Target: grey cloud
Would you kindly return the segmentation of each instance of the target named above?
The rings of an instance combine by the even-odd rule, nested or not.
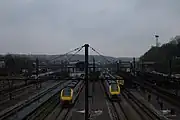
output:
[[[26,53],[47,53],[51,54],[64,53],[78,46],[88,43],[101,51],[106,55],[119,56],[139,56],[149,49],[151,45],[155,43],[153,35],[157,33],[160,35],[160,42],[167,42],[171,37],[179,34],[180,28],[179,20],[180,21],[179,9],[180,2],[177,0],[172,1],[168,0],[133,0],[129,1],[125,0],[12,0],[5,0],[0,2],[0,52],[3,53],[12,52],[17,53],[21,52]]]

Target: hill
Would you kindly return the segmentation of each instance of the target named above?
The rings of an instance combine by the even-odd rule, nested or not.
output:
[[[78,54],[74,55],[70,54],[66,56],[60,55],[37,55],[39,56],[33,55],[29,57],[34,58],[36,58],[37,57],[44,60],[51,61],[52,59],[52,62],[54,58],[55,60],[56,61],[60,61],[69,59],[71,61],[75,61],[79,60],[80,61],[84,61],[84,57],[86,56]],[[89,61],[93,61],[93,57],[95,60],[96,61],[102,63],[107,63],[108,61],[112,61],[111,62],[120,60],[125,61],[130,61],[133,59],[129,57],[130,58],[126,57],[119,57],[119,58],[108,56],[104,56],[104,57],[97,55],[89,55]],[[56,58],[58,59],[55,59]]]
[[[175,37],[174,38],[170,40],[170,42],[164,44],[160,47],[151,47],[145,54],[140,57],[140,61],[144,61],[145,62],[147,61],[156,62],[156,66],[155,66],[158,71],[167,73],[169,70],[170,61],[172,63],[173,71],[176,72],[179,70],[180,70],[180,66],[179,68],[180,63],[179,59],[176,58],[180,57],[180,37],[178,36],[177,36]]]
[[[75,55],[69,54],[67,56],[59,55],[46,55],[38,54],[40,55],[35,55],[31,54],[33,55],[19,54],[13,54],[13,56],[16,56],[27,57],[33,60],[35,60],[37,58],[41,61],[47,62],[48,61],[53,61],[60,62],[60,61],[69,59],[71,61],[84,61],[84,55],[78,54]],[[89,61],[90,61],[94,60],[92,59],[95,58],[95,61],[102,63],[107,63],[108,61],[112,61],[111,62],[120,60],[125,61],[132,61],[132,58],[130,57],[117,57],[119,58],[108,56],[104,56],[104,57],[97,55],[89,55]]]

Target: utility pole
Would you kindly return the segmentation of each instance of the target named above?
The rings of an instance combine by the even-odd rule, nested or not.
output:
[[[12,81],[14,80],[9,81],[11,80],[8,80],[9,90],[10,90],[9,95],[9,99],[12,100],[12,91],[11,93],[12,89]]]
[[[130,62],[130,72],[133,73],[133,64],[134,63]]]
[[[93,56],[93,73],[95,73],[95,58]]]
[[[121,70],[121,60],[119,60],[119,70]]]
[[[40,84],[40,88],[41,86],[41,85],[39,82],[39,77],[38,79],[39,71],[39,61],[37,57],[36,60],[36,74],[37,82],[37,86],[36,87]]]
[[[119,71],[119,62],[117,62],[117,74]]]
[[[95,80],[97,79],[97,76],[95,68],[95,58],[93,56],[93,75],[92,79],[93,77],[92,83],[93,81],[92,86],[92,105],[94,100],[95,84]]]
[[[144,72],[144,63],[142,58],[141,63],[141,71]]]
[[[135,63],[136,65],[135,58],[135,57],[133,57],[133,72],[135,76],[136,70],[136,66]]]
[[[89,120],[89,105],[88,96],[89,98],[88,91],[89,93],[88,88],[88,62],[89,64],[88,59],[88,49],[89,45],[87,44],[85,44],[85,120]]]
[[[38,77],[39,71],[39,61],[37,57],[36,59],[36,77]]]
[[[175,82],[178,82],[176,80],[174,82],[174,80],[174,78],[172,78],[172,63],[174,59],[173,60],[174,56],[172,59],[170,57],[169,62],[169,78],[172,82],[173,79],[174,83]],[[176,84],[175,87],[175,93],[178,97],[178,84]]]
[[[172,70],[172,59],[170,57],[169,62],[169,77],[171,80]]]

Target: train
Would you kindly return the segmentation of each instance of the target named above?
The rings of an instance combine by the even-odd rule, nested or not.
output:
[[[120,76],[116,76],[117,82],[119,85],[121,89],[124,89],[124,79]]]
[[[106,80],[105,83],[106,90],[108,90],[108,94],[110,99],[114,101],[115,100],[120,100],[121,90],[120,86],[117,82],[116,80]]]
[[[105,86],[107,91],[108,89],[108,95],[110,99],[110,100],[115,101],[120,101],[121,99],[121,89],[125,88],[124,87],[124,79],[122,77],[118,76],[111,76],[110,78],[110,75],[105,74],[104,77],[106,79],[105,82]],[[112,79],[113,80],[110,79],[111,77]]]
[[[71,85],[68,86],[65,88],[61,90],[60,98],[60,102],[63,107],[67,107],[72,106],[74,102],[73,99],[73,89],[69,86]],[[73,87],[73,84],[72,85]]]
[[[109,85],[109,89],[110,97],[112,100],[119,100],[120,98],[120,93],[121,93],[119,84],[115,83],[113,83]]]

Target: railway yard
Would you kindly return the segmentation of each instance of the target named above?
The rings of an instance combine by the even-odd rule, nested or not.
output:
[[[52,86],[57,84],[58,82],[53,80],[51,81],[52,80],[48,81],[42,82],[41,86],[42,87],[37,89],[37,86],[34,84],[27,85],[23,87],[16,89],[12,91],[11,90],[12,99],[9,99],[10,96],[8,95],[11,93],[7,92],[5,94],[1,94],[0,106],[0,110],[2,110],[6,108],[14,105],[20,102],[25,100],[29,97],[34,95],[48,88],[49,86],[52,87]]]
[[[0,32],[0,107],[0,120],[180,120],[180,21],[180,16],[179,11],[180,0],[134,0],[132,1],[122,0],[26,0],[0,0]]]
[[[139,78],[124,72],[121,74],[124,79],[124,87],[120,91],[116,100],[112,99],[112,95],[109,88],[113,83],[113,80],[110,80],[110,75],[106,75],[103,80],[97,80],[89,81],[89,85],[88,89],[89,93],[88,101],[89,105],[89,120],[152,120],[179,120],[180,116],[180,110],[177,102],[178,98],[173,98],[168,94],[166,94],[147,84],[144,84],[132,79]],[[13,94],[13,99],[9,100],[8,97],[8,93],[4,94],[1,98],[0,115],[0,120],[63,120],[84,120],[85,110],[85,82],[81,79],[74,78],[71,80],[48,80],[41,83],[41,88],[37,89],[34,83],[11,91]],[[65,107],[63,106],[61,97],[61,91],[69,86],[73,91],[73,95],[69,98],[72,99],[72,104]]]

